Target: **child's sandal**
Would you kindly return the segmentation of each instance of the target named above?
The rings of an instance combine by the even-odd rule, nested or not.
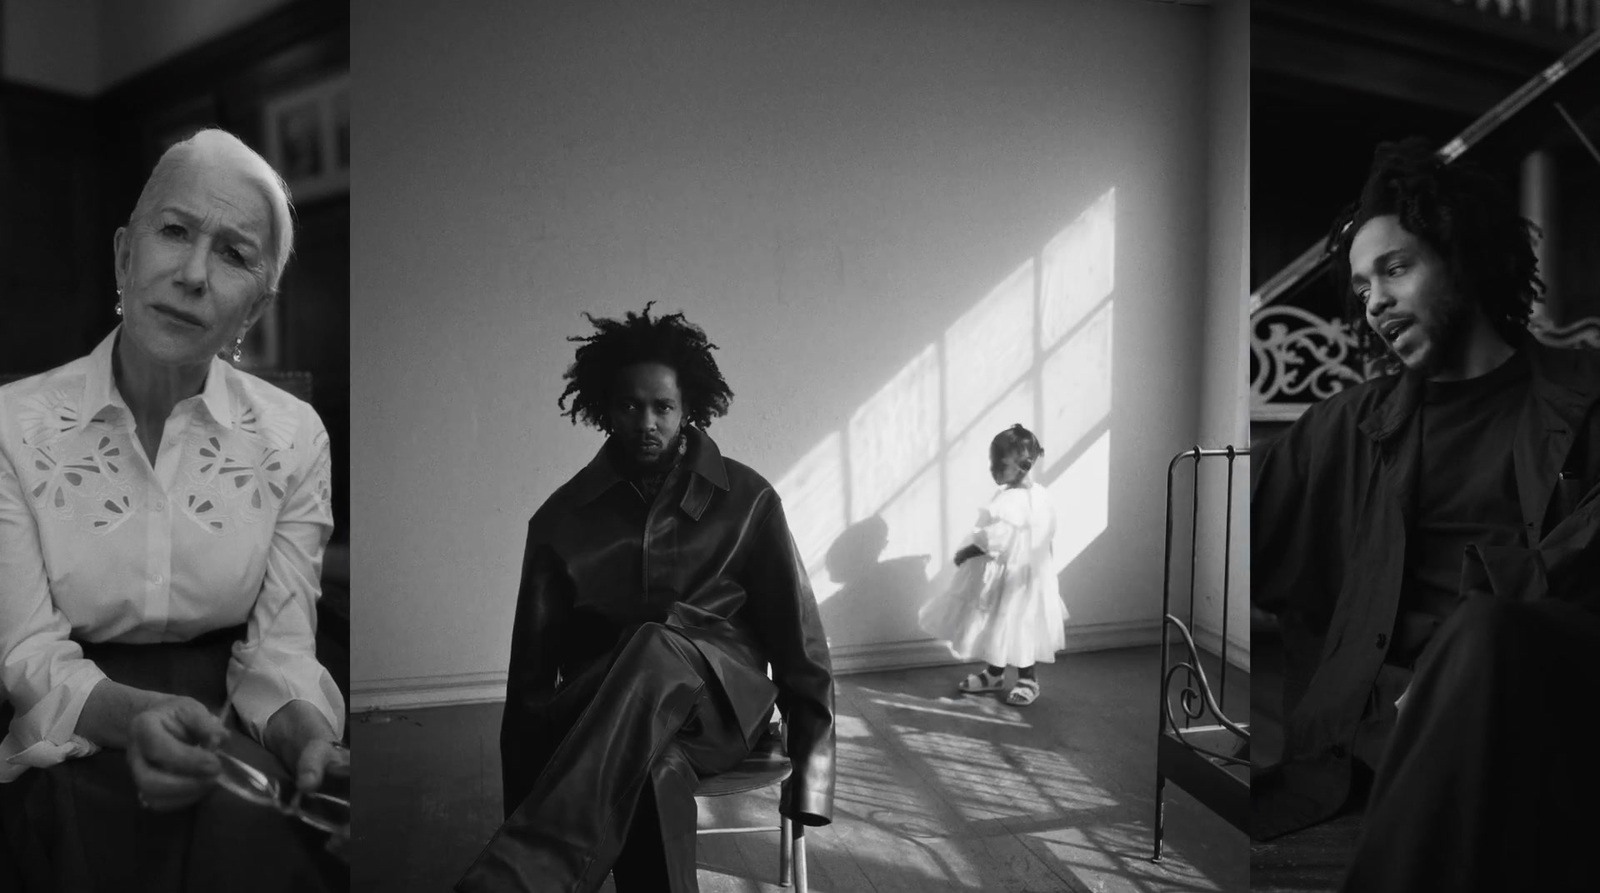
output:
[[[998,691],[1004,687],[1003,676],[990,676],[987,670],[976,673],[970,674],[958,684],[958,689],[964,693],[980,693]]]
[[[1038,697],[1040,693],[1040,686],[1036,679],[1026,678],[1020,678],[1007,694],[1006,703],[1013,706],[1027,706],[1032,704]]]

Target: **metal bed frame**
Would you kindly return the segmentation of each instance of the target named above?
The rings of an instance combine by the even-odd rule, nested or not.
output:
[[[1163,616],[1157,756],[1153,862],[1161,861],[1164,830],[1164,792],[1169,779],[1238,829],[1249,831],[1249,723],[1235,723],[1225,712],[1233,526],[1235,459],[1249,455],[1249,449],[1204,449],[1197,446],[1176,455],[1168,466],[1166,490],[1165,550],[1162,603]],[[1222,571],[1222,621],[1219,684],[1214,690],[1207,677],[1193,635],[1196,579],[1198,571],[1196,546],[1199,529],[1200,471],[1202,459],[1222,457],[1227,459],[1227,484]],[[1173,483],[1176,470],[1189,459],[1195,471],[1189,540],[1190,570],[1188,623],[1171,612],[1174,514]],[[1176,630],[1186,650],[1175,661],[1172,631]],[[1174,691],[1173,683],[1182,673],[1182,687]],[[1214,692],[1222,693],[1220,703]]]

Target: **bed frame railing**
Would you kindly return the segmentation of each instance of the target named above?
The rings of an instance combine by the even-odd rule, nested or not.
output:
[[[1169,779],[1235,826],[1247,831],[1249,806],[1249,724],[1231,720],[1226,711],[1226,682],[1229,669],[1229,611],[1231,603],[1236,459],[1249,455],[1249,450],[1235,448],[1207,449],[1196,446],[1175,456],[1168,465],[1162,603],[1162,638],[1153,861],[1161,861],[1164,830],[1164,792]],[[1217,685],[1212,687],[1193,636],[1200,571],[1198,541],[1202,529],[1200,513],[1202,460],[1226,458],[1226,488],[1224,497],[1222,566],[1220,658]],[[1195,471],[1190,510],[1189,551],[1189,591],[1187,621],[1173,612],[1174,480],[1179,467],[1190,463]],[[1175,658],[1174,630],[1184,646]]]

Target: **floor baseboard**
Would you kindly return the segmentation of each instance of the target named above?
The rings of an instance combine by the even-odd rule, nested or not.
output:
[[[1241,637],[1237,627],[1229,631],[1227,656],[1229,665],[1250,673],[1251,657],[1248,628]],[[1222,638],[1220,632],[1203,625],[1198,625],[1193,632],[1197,646],[1213,655],[1222,655]]]
[[[504,671],[403,678],[352,683],[351,712],[358,713],[380,710],[410,709],[504,701],[507,675]]]
[[[504,701],[506,673],[490,672],[402,678],[353,683],[350,707],[353,713],[387,710],[409,709]],[[844,675],[965,663],[951,655],[944,643],[935,639],[908,642],[839,646],[831,649],[835,674]],[[1078,626],[1068,621],[1064,653],[1095,651],[1160,644],[1160,627],[1147,621],[1127,621]],[[1249,672],[1248,646],[1230,638],[1230,662]],[[1203,628],[1196,632],[1197,644],[1216,654],[1219,635]]]

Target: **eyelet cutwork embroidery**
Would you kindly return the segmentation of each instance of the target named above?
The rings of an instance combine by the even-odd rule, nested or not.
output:
[[[65,436],[78,426],[80,419],[79,409],[75,398],[66,390],[58,388],[43,391],[22,400],[18,416],[24,444],[35,447],[47,445]]]
[[[329,434],[324,430],[318,430],[313,440],[312,448],[316,457],[310,474],[314,491],[323,510],[331,511],[331,455]]]
[[[260,412],[255,405],[245,405],[236,420],[237,428],[250,436],[264,440],[269,447],[280,452],[287,451],[293,446],[293,436],[297,426],[297,421],[291,414],[283,412]]]
[[[257,411],[256,407],[245,405],[237,419],[238,436],[209,434],[200,426],[191,427],[189,454],[193,456],[186,469],[189,484],[179,490],[177,502],[182,513],[212,534],[224,535],[240,524],[253,524],[270,514],[275,514],[288,492],[289,463],[287,453],[292,441],[292,418],[286,428],[277,413]],[[280,442],[286,444],[282,449],[273,444]]]
[[[107,533],[119,527],[132,513],[134,502],[131,489],[125,481],[124,468],[120,461],[123,451],[120,441],[92,427],[81,432],[81,436],[50,446],[41,446],[34,449],[32,472],[40,478],[28,486],[27,491],[36,507],[64,521],[80,520],[83,527],[95,533]]]
[[[189,492],[178,502],[184,515],[190,518],[197,525],[211,533],[219,535],[225,534],[232,530],[233,523],[226,513],[218,499],[198,492]]]
[[[99,468],[91,463],[59,460],[50,448],[40,447],[35,450],[33,467],[42,477],[28,492],[37,507],[50,511],[63,520],[71,520],[79,497],[91,498],[98,492]]]
[[[88,516],[89,527],[92,532],[102,535],[109,533],[122,525],[134,514],[134,506],[130,495],[125,494],[105,499],[101,504],[101,510]]]

